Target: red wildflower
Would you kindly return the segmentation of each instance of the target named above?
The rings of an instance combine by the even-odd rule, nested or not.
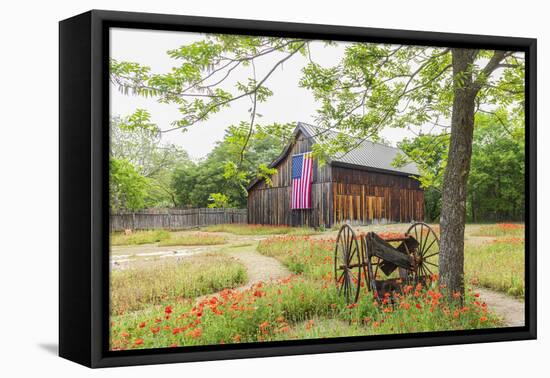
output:
[[[172,306],[166,306],[165,311],[166,314],[171,314],[172,312]]]
[[[139,338],[135,340],[134,345],[142,345],[144,343],[143,339]]]
[[[159,332],[160,331],[160,327],[151,327],[150,329],[153,334],[155,334]]]
[[[422,309],[422,306],[418,303],[416,303],[416,308],[418,309]]]
[[[144,328],[146,326],[146,322],[142,322],[139,324],[139,328]]]
[[[202,329],[200,328],[198,328],[194,330],[188,332],[187,335],[189,337],[196,338],[194,339],[201,337],[202,333]]]

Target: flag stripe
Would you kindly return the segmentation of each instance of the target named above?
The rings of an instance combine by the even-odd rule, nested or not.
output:
[[[306,209],[311,208],[312,175],[313,159],[310,152],[304,154],[294,155],[292,158],[292,186],[291,209]]]

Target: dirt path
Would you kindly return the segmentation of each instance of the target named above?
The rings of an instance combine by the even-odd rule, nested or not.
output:
[[[292,274],[286,267],[277,260],[273,258],[261,255],[255,251],[255,246],[246,249],[229,253],[227,254],[238,260],[244,265],[247,271],[248,281],[243,285],[234,289],[238,291],[244,291],[250,288],[253,284],[286,278]],[[217,293],[205,295],[195,298],[195,302],[199,302]]]
[[[477,288],[474,290],[480,294],[480,299],[487,304],[488,308],[502,318],[506,326],[512,327],[525,325],[525,306],[524,302],[504,294],[483,288]]]
[[[243,250],[236,252],[231,252],[228,254],[237,259],[245,265],[248,275],[248,281],[246,285],[247,286],[260,281],[266,281],[275,280],[287,277],[292,274],[286,267],[277,260],[275,258],[264,256],[258,253],[252,248],[251,249]]]

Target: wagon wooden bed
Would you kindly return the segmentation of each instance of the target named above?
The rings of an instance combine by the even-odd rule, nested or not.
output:
[[[383,238],[374,232],[369,232],[358,236],[351,226],[346,224],[341,227],[337,236],[334,257],[334,277],[340,295],[344,296],[347,303],[353,303],[357,301],[362,287],[372,291],[379,297],[388,292],[401,290],[403,284],[423,282],[438,271],[439,240],[433,229],[425,223],[418,222],[411,225],[405,234]],[[378,279],[381,272],[388,278],[382,280]]]

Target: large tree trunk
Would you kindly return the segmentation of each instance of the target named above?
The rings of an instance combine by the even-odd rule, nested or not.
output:
[[[441,233],[439,265],[440,273],[440,282],[448,291],[449,295],[458,292],[464,293],[464,234],[466,215],[467,185],[471,159],[473,135],[476,91],[472,82],[472,74],[469,68],[473,64],[477,51],[464,49],[452,49],[452,57],[454,95],[451,124],[451,134],[447,165],[444,176],[442,195],[442,208],[440,221]]]

